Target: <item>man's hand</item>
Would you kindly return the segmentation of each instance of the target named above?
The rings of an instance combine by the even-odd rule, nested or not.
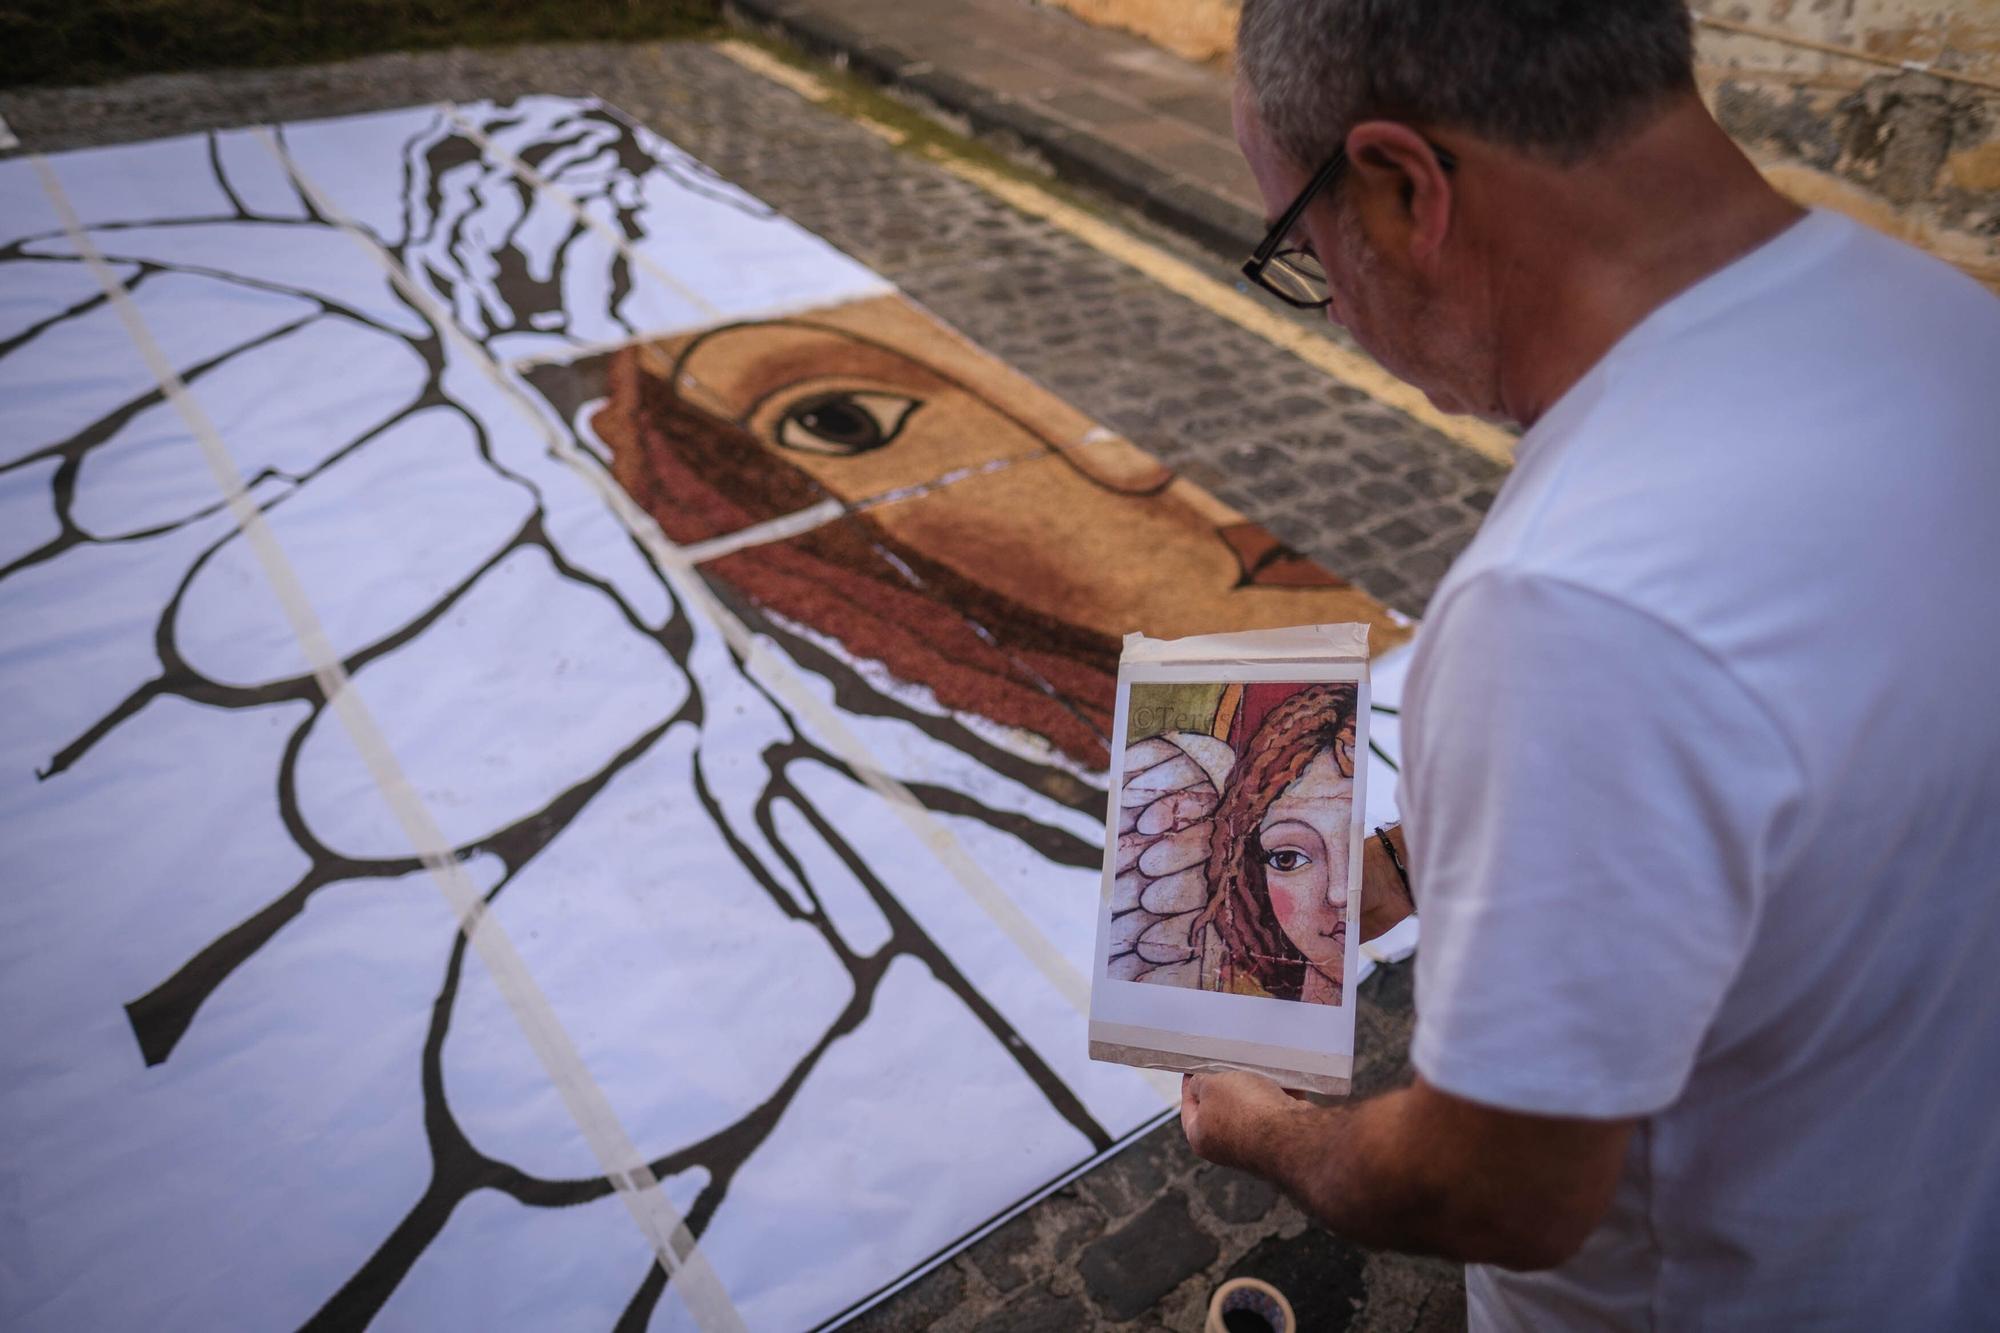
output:
[[[1299,1106],[1275,1081],[1246,1071],[1184,1075],[1181,1103],[1181,1123],[1191,1149],[1206,1160],[1241,1169],[1259,1170],[1258,1149],[1270,1142],[1274,1125]]]

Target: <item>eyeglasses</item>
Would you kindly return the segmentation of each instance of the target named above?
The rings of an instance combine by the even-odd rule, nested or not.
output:
[[[1341,176],[1349,161],[1343,147],[1319,170],[1270,229],[1241,272],[1260,287],[1296,309],[1323,309],[1330,304],[1326,274],[1319,258],[1308,248],[1284,244],[1311,201]],[[1456,170],[1456,159],[1449,151],[1430,143],[1440,167],[1448,172]]]
[[[1273,225],[1242,270],[1251,281],[1293,307],[1304,309],[1323,309],[1330,303],[1325,272],[1317,256],[1305,248],[1284,244],[1310,202],[1345,170],[1348,159],[1344,148],[1336,151]]]

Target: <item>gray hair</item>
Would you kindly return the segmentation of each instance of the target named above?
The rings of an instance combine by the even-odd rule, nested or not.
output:
[[[1693,87],[1693,25],[1684,0],[1243,0],[1236,62],[1277,145],[1308,170],[1331,158],[1355,123],[1377,117],[1452,126],[1514,148],[1573,163],[1625,134],[1669,93]]]

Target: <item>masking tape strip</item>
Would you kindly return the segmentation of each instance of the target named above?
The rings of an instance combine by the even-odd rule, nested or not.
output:
[[[680,548],[683,557],[692,565],[717,559],[752,547],[790,539],[842,518],[847,511],[839,500],[829,498],[799,511],[749,526],[727,534]]]

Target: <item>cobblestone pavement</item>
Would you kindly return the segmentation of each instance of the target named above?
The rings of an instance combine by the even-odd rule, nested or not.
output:
[[[1490,501],[1502,470],[1149,281],[1103,254],[697,44],[561,47],[386,57],[300,70],[144,78],[102,89],[0,93],[0,109],[28,151],[47,151],[261,121],[533,92],[597,95],[619,105],[887,277],[983,345],[1396,607],[1417,615]],[[1334,1241],[1259,1182],[1196,1161],[1171,1122],[1105,1166],[1066,1187],[858,1321],[869,1330],[1199,1329],[1208,1292],[1227,1276],[1254,1272],[1290,1293],[1307,1329],[1435,1329],[1463,1324],[1463,1293],[1453,1267],[1359,1251]],[[1405,1078],[1411,1004],[1408,963],[1368,982],[1359,1016],[1359,1082],[1365,1090]]]

